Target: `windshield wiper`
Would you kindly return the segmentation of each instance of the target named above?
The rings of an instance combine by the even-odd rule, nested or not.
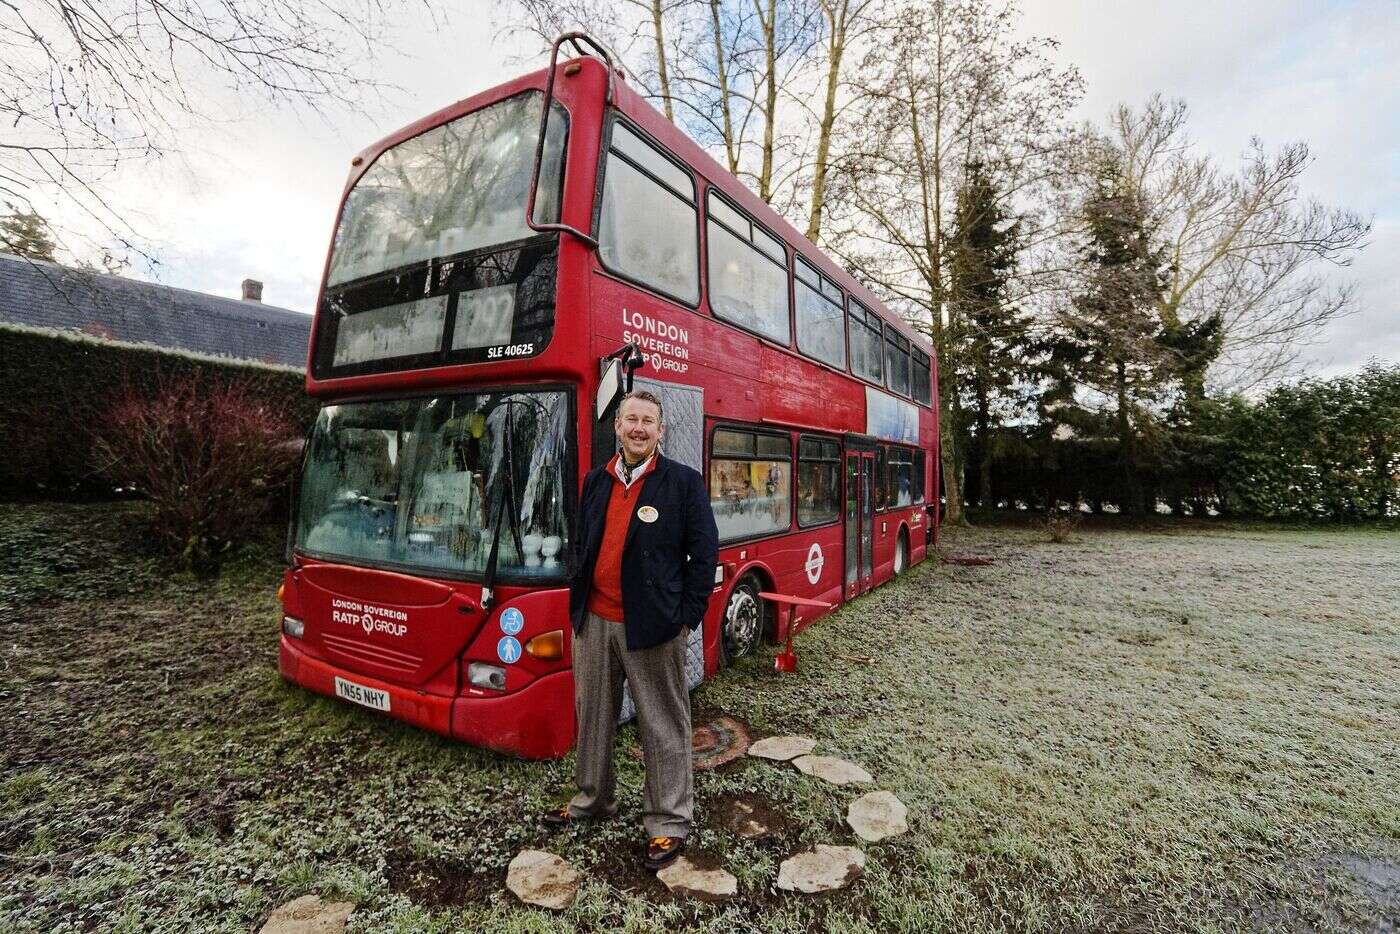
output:
[[[513,406],[516,400],[505,399],[501,404],[507,407],[503,436],[504,450],[502,460],[502,468],[505,474],[505,481],[493,526],[491,545],[483,577],[481,604],[483,612],[488,611],[494,602],[493,586],[497,571],[500,546],[506,511],[509,511],[510,527],[517,555],[524,555],[519,522],[519,511],[515,501],[513,449]]]

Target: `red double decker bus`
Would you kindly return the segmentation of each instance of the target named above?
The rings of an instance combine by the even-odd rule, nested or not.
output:
[[[528,757],[562,756],[574,740],[568,592],[574,511],[583,475],[616,451],[611,415],[626,365],[665,404],[664,452],[706,476],[721,538],[720,565],[704,625],[692,634],[687,676],[692,687],[726,663],[786,634],[760,593],[771,591],[839,605],[922,560],[936,530],[936,362],[926,343],[626,85],[605,51],[572,34],[579,57],[549,67],[455,104],[400,130],[353,159],[325,269],[309,355],[307,390],[324,403],[307,442],[289,539],[279,663],[283,678],[461,740]]]

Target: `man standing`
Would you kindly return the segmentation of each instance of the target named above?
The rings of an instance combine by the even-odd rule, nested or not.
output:
[[[688,632],[701,624],[714,585],[718,532],[701,474],[666,458],[657,450],[664,432],[662,402],[650,392],[634,391],[623,397],[613,424],[622,451],[584,478],[575,537],[579,560],[571,588],[577,751],[575,778],[579,791],[568,805],[543,816],[546,824],[559,827],[576,820],[608,818],[616,813],[613,749],[625,675],[637,710],[646,771],[643,822],[648,838],[643,864],[655,871],[683,852],[693,813],[692,739],[685,662]]]

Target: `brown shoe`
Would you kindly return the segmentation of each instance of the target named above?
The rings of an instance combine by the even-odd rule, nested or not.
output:
[[[597,817],[572,813],[570,805],[568,804],[548,810],[541,814],[540,821],[547,829],[556,830],[572,825],[610,819],[615,816],[615,812],[605,814]]]
[[[561,829],[575,822],[583,819],[573,815],[568,804],[549,810],[543,813],[540,818],[542,824],[551,829]]]
[[[659,836],[650,838],[647,845],[644,858],[644,867],[650,871],[657,871],[671,862],[685,850],[686,840],[682,837]]]

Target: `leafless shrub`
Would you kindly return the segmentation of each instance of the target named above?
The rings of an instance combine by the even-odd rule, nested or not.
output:
[[[115,484],[133,487],[152,501],[155,509],[151,530],[160,549],[186,568],[201,572],[216,571],[219,557],[248,534],[266,514],[272,494],[285,487],[297,458],[297,449],[284,443],[296,433],[292,419],[238,388],[183,378],[163,381],[154,394],[129,389],[120,394],[94,434],[94,446],[103,471]]]

